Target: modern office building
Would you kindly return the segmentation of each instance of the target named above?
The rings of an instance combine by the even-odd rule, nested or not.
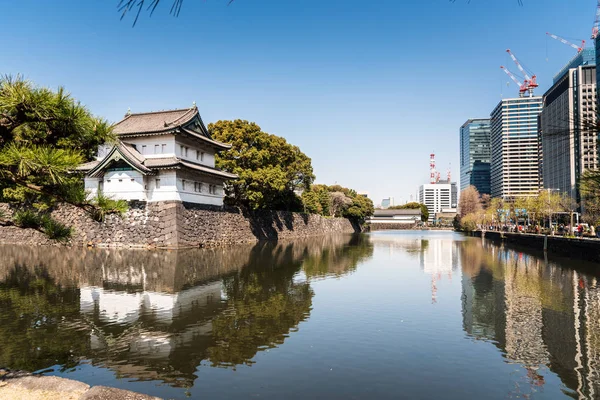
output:
[[[600,65],[600,35],[597,36],[594,41],[595,51],[595,58],[596,62],[595,65]],[[598,68],[596,71],[596,82],[600,81],[600,71]],[[598,98],[600,98],[600,94],[597,93]],[[598,89],[597,87],[597,91],[598,93]]]
[[[569,70],[580,66],[593,65],[597,65],[596,58],[596,50],[593,48],[585,48],[570,60],[553,78],[553,84],[555,84],[564,77]]]
[[[542,107],[542,96],[502,99],[491,113],[491,170],[491,197],[500,197],[506,199],[522,196],[534,196],[538,194],[540,187],[538,133],[538,117]]]
[[[393,200],[390,196],[390,198],[384,198],[381,203],[381,207],[382,209],[386,209],[392,206],[393,206]]]
[[[490,194],[490,129],[490,118],[485,119],[469,119],[460,127],[460,189],[461,191],[471,185],[475,186],[481,194]]]
[[[427,206],[429,213],[429,221],[431,222],[435,219],[435,215],[444,211],[456,210],[457,204],[457,187],[456,183],[448,183],[446,181],[442,183],[428,184],[421,185],[419,188],[419,202]]]
[[[580,176],[586,169],[598,169],[598,136],[596,130],[591,128],[596,125],[597,96],[596,66],[587,64],[567,69],[548,91],[544,94],[539,136],[541,141],[541,152],[543,156],[542,175],[544,188],[558,189],[562,193],[570,196],[579,203],[580,199],[578,186]]]

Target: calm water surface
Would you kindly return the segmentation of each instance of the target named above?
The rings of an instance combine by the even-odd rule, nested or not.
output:
[[[152,394],[166,398],[368,399],[403,398],[417,399],[600,398],[600,291],[598,280],[600,265],[528,253],[448,232],[384,232],[363,236],[341,236],[274,244],[172,252],[128,251],[14,247],[0,247],[0,366],[35,371]]]

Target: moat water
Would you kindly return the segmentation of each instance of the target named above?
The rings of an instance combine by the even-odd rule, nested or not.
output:
[[[77,379],[93,385],[107,385],[171,399],[197,398],[220,399],[252,398],[271,399],[413,399],[600,398],[600,264],[555,258],[452,233],[452,232],[381,232],[359,236],[337,236],[274,244],[177,251],[114,250],[0,246],[0,366]]]

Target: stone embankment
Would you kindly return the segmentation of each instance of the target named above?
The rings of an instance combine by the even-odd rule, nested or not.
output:
[[[368,226],[368,231],[374,232],[384,230],[408,230],[419,229],[416,224],[411,224],[389,223],[369,223]]]
[[[547,252],[562,256],[579,259],[600,262],[600,240],[596,239],[580,238],[570,238],[558,236],[551,236],[520,233],[512,233],[493,231],[477,231],[471,233],[471,236],[481,237],[483,234],[486,239],[497,241],[502,241],[516,245],[528,247],[537,250],[546,250]]]
[[[91,387],[84,383],[77,381],[58,377],[34,375],[26,373],[16,372],[11,372],[6,370],[0,369],[0,399],[7,400],[28,400],[32,399],[43,400],[139,400],[160,400],[160,398],[119,389],[102,386],[95,386]]]
[[[281,211],[262,210],[254,212],[244,212],[240,209],[198,205],[172,201],[174,202],[132,203],[124,216],[108,215],[103,222],[94,221],[89,215],[82,210],[68,205],[61,205],[52,211],[53,218],[73,228],[73,235],[69,245],[107,246],[112,247],[139,247],[172,248],[196,247],[257,242],[263,240],[296,239],[333,233],[354,233],[361,229],[345,218],[326,218],[321,216]],[[40,245],[56,244],[42,233],[32,229],[23,229],[12,226],[0,226],[0,244],[25,244]],[[9,216],[13,211],[7,204],[0,204],[0,211]]]

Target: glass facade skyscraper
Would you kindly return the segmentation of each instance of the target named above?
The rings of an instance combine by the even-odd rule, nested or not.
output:
[[[592,65],[582,65],[569,69],[545,94],[540,129],[543,163],[542,167],[543,187],[550,189],[558,189],[561,193],[571,196],[576,202],[580,203],[579,182],[581,174],[587,169],[598,170],[598,136],[595,130],[588,128],[596,125],[597,94],[596,75],[596,67]]]
[[[596,55],[597,53],[595,48],[585,48],[570,60],[553,78],[553,84],[555,84],[565,76],[570,69],[580,66],[592,65],[596,65]]]
[[[491,155],[490,140],[491,127],[490,124],[490,119],[469,119],[460,127],[460,190],[462,191],[470,185],[475,186],[480,194],[490,194],[490,159]]]
[[[540,187],[538,121],[538,116],[542,109],[542,96],[504,99],[495,107],[491,114],[491,196],[509,199],[519,196],[538,196]]]

